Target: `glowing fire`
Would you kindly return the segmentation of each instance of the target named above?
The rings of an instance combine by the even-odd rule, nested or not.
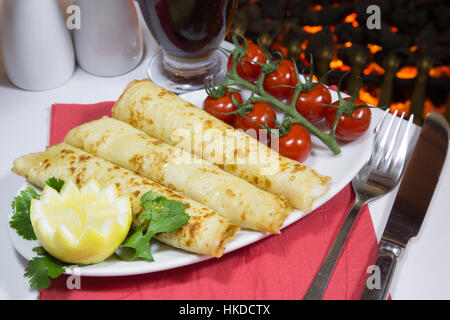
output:
[[[416,77],[418,73],[418,71],[416,67],[410,66],[404,66],[396,73],[396,77],[398,78],[405,79],[412,79]]]
[[[410,47],[409,51],[412,52],[416,52],[418,50],[418,46],[417,45],[413,45],[415,46]]]
[[[303,52],[306,50],[308,42],[307,38],[306,40],[303,41],[301,45],[301,48]]]
[[[391,113],[393,113],[397,110],[398,111],[398,115],[400,115],[404,112],[406,117],[409,114],[411,102],[412,101],[408,100],[404,102],[395,102],[391,103],[390,110]]]
[[[445,115],[446,111],[446,107],[444,106],[435,106],[432,101],[428,98],[425,101],[423,108],[423,117],[426,117],[429,112],[433,111],[437,111],[444,115]]]
[[[404,112],[405,112],[405,116],[409,115],[410,111],[411,104],[411,100],[408,100],[404,102],[395,102],[391,104],[390,108],[390,112],[393,113],[397,110],[398,111],[398,115],[400,115]],[[423,110],[423,117],[427,117],[426,116],[429,112],[434,110],[439,112],[445,116],[446,110],[445,104],[444,106],[435,106],[431,100],[427,98],[424,103]]]
[[[398,28],[394,26],[390,26],[390,30],[394,33],[397,33],[398,32]]]
[[[375,62],[370,62],[366,68],[362,72],[366,75],[374,74],[372,75],[383,75],[385,71],[384,69]]]
[[[311,34],[314,34],[322,30],[322,26],[311,26],[305,25],[304,27],[303,25],[303,30]]]
[[[372,54],[376,54],[377,52],[382,51],[383,48],[381,46],[373,44],[367,44],[367,47]]]
[[[347,23],[351,23],[354,28],[357,28],[359,25],[358,21],[355,19],[357,18],[357,14],[356,13],[352,13],[350,14],[344,18],[344,22]]]
[[[450,77],[450,66],[437,66],[439,67],[434,67],[429,70],[429,76],[434,78],[443,77]]]
[[[369,92],[364,90],[365,89],[360,89],[359,96],[359,98],[365,102],[366,103],[373,106],[377,106],[378,102],[378,97],[373,96],[372,93]]]
[[[369,105],[377,106],[380,93],[380,88],[374,88],[365,84],[363,88],[360,89],[359,98]],[[418,69],[414,66],[404,66],[396,72],[396,77],[402,79],[415,79],[418,75]],[[371,60],[366,66],[363,71],[363,75],[372,75],[381,76],[385,74],[385,69],[376,62]],[[411,100],[407,100],[402,102],[392,102],[390,106],[391,113],[398,111],[399,115],[405,112],[405,116],[409,115],[411,107]],[[443,65],[430,68],[428,75],[433,78],[446,77],[450,77],[450,65]],[[424,117],[431,111],[435,110],[445,115],[446,109],[445,104],[438,106],[433,103],[428,97],[423,104],[423,115]],[[329,64],[329,68],[346,72],[351,71],[351,67],[345,64],[337,55],[336,49],[334,55]],[[280,51],[284,57],[288,57],[288,48],[282,44],[283,37],[280,33],[277,38],[270,47],[270,52]],[[300,54],[297,58],[307,67],[311,64],[305,54],[307,48],[308,40],[306,39],[302,41]],[[357,12],[349,13],[344,19],[344,22],[351,25],[355,28],[359,27]],[[315,34],[323,30],[323,27],[319,25],[315,26],[305,25],[302,30],[310,34]],[[372,56],[383,50],[381,46],[369,43],[367,47]],[[335,26],[331,24],[330,28],[333,33],[333,39],[335,43],[340,43],[335,31]],[[313,5],[308,8],[318,11],[324,10],[322,5]],[[416,53],[419,49],[418,45],[414,45],[409,48],[410,53]],[[339,45],[347,48],[352,47],[353,43],[349,41]],[[396,33],[400,30],[395,26],[389,26],[391,32]],[[338,7],[340,2],[334,2],[332,6]],[[255,3],[261,0],[250,0],[250,3]],[[288,11],[287,16],[292,15]],[[317,80],[316,75],[313,80]]]
[[[344,72],[350,71],[351,69],[351,67],[344,64],[343,61],[337,58],[334,58],[330,61],[329,66],[332,69],[338,69]]]

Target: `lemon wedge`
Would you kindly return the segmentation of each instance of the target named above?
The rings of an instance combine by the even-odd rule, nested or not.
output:
[[[100,262],[111,256],[124,240],[130,228],[131,220],[131,205],[128,197],[120,197],[114,184],[102,189],[94,179],[80,189],[72,181],[67,181],[59,193],[54,189],[48,186],[43,189],[39,200],[33,198],[30,209],[30,216],[34,231],[40,243],[51,255],[64,262],[78,264],[91,264]]]

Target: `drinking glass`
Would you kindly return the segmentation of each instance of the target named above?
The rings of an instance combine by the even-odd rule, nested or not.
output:
[[[205,78],[211,78],[217,84],[222,81],[226,72],[227,56],[222,50],[218,50],[221,43],[229,30],[234,12],[238,4],[238,0],[138,0],[141,12],[150,31],[160,47],[160,51],[151,59],[148,68],[149,78],[158,85],[176,93],[181,93],[196,90],[203,88]]]

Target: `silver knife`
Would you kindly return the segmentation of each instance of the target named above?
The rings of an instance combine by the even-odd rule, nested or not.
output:
[[[447,121],[440,113],[433,111],[426,117],[413,153],[408,165],[395,200],[378,248],[374,271],[361,294],[361,300],[377,300],[386,299],[397,262],[410,239],[417,236],[423,221],[436,186],[447,154],[449,129]]]

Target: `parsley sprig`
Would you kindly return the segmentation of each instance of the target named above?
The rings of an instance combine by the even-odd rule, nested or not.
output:
[[[165,197],[150,191],[141,196],[141,205],[145,211],[139,216],[141,223],[124,242],[122,246],[134,250],[131,260],[139,258],[150,262],[154,261],[150,251],[150,241],[153,236],[160,232],[170,232],[180,228],[188,222],[189,217],[185,212],[186,207],[179,201],[173,200],[169,200]],[[30,287],[39,290],[44,289],[49,287],[51,283],[51,278],[56,278],[63,274],[68,264],[60,261],[52,256],[42,247],[36,247],[32,250],[38,255],[30,260],[24,274],[25,277],[29,279]],[[30,209],[32,199],[39,199],[40,195],[29,185],[26,189],[21,191],[19,195],[15,197],[12,203],[13,215],[10,221],[11,228],[15,229],[18,234],[27,240],[38,240],[33,229],[30,217]],[[46,181],[46,184],[58,192],[60,192],[64,184],[63,180],[52,177]]]
[[[134,249],[134,254],[127,258],[123,256],[119,256],[121,259],[132,260],[140,258],[150,262],[154,261],[153,257],[150,250],[150,241],[155,234],[162,232],[171,232],[180,228],[188,222],[189,218],[185,211],[185,205],[179,201],[174,200],[170,200],[163,196],[150,191],[142,195],[140,203],[145,210],[139,217],[141,223],[125,241],[121,247],[125,247]]]
[[[27,240],[37,240],[37,238],[32,227],[30,217],[30,208],[32,199],[39,199],[39,196],[36,192],[32,187],[28,186],[26,189],[21,191],[19,195],[15,197],[12,203],[13,215],[9,223],[11,228],[15,229],[18,234],[22,237]]]
[[[46,182],[46,186],[47,185],[54,189],[58,192],[60,192],[65,183],[64,180],[59,179],[54,177],[50,177]]]
[[[40,247],[36,247],[32,250],[38,255],[31,260],[30,260],[24,274],[25,278],[29,278],[30,287],[38,290],[48,288],[51,283],[50,278],[56,278],[65,272],[64,264],[46,252],[44,248]],[[30,209],[32,199],[39,199],[40,195],[30,185],[27,188],[21,191],[19,195],[15,197],[12,203],[13,215],[9,223],[12,228],[22,237],[27,240],[38,240],[34,232],[30,217]],[[52,177],[46,181],[47,185],[59,192],[64,184],[63,180]]]
[[[15,229],[18,234],[27,240],[37,240],[36,236],[33,229],[30,218],[30,208],[32,199],[39,199],[38,193],[30,185],[27,188],[21,191],[19,195],[15,197],[12,203],[13,215],[9,223],[10,223],[11,228]],[[63,180],[52,177],[46,181],[46,184],[54,189],[59,192],[64,184]]]
[[[30,260],[24,274],[25,277],[29,278],[30,287],[38,290],[50,287],[51,282],[50,278],[56,278],[65,272],[65,264],[56,259],[46,252],[44,248],[40,247],[36,247],[32,250],[37,253],[37,256]]]

